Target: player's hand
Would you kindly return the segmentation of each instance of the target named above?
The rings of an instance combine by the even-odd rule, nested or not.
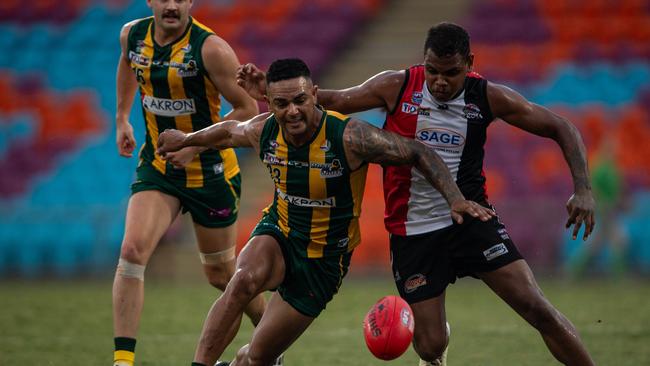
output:
[[[119,155],[125,157],[131,157],[134,150],[136,146],[136,142],[134,137],[133,128],[129,122],[118,122],[116,125],[116,143]]]
[[[465,200],[459,200],[452,203],[451,208],[451,214],[452,218],[456,223],[461,224],[463,223],[463,215],[467,214],[475,218],[478,218],[482,221],[487,221],[496,215],[494,211],[479,204],[473,201]]]
[[[590,190],[582,193],[575,193],[571,196],[566,205],[567,211],[569,216],[566,225],[567,230],[573,225],[572,237],[574,241],[577,237],[578,233],[582,224],[586,225],[583,237],[585,241],[592,232],[595,225],[595,220],[594,216],[595,208],[595,201]]]
[[[162,159],[168,161],[172,164],[175,169],[181,169],[185,168],[188,164],[192,162],[198,151],[196,147],[185,147],[178,151],[174,152],[167,152]]]
[[[157,144],[158,147],[156,151],[162,158],[166,157],[167,153],[177,152],[185,147],[184,143],[186,138],[187,134],[181,131],[173,129],[165,129],[159,136]]]
[[[248,63],[241,66],[237,69],[236,80],[237,84],[241,87],[253,98],[259,101],[263,101],[266,94],[266,78],[265,73],[252,63]]]

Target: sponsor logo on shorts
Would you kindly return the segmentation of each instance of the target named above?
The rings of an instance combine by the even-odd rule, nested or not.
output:
[[[225,208],[217,209],[209,208],[208,212],[210,217],[218,217],[223,218],[227,217],[231,214],[232,210],[231,208]]]
[[[426,285],[427,283],[426,277],[422,274],[418,273],[411,276],[406,280],[404,286],[404,290],[406,293],[410,293],[416,290],[420,287]]]
[[[144,109],[150,112],[160,116],[173,117],[183,115],[188,115],[196,113],[196,109],[194,99],[172,99],[158,98],[146,95],[142,99],[142,104]]]
[[[224,172],[224,167],[223,163],[218,163],[213,165],[213,170],[216,175],[220,174]]]
[[[277,189],[278,198],[289,203],[290,204],[303,207],[336,207],[335,197],[330,197],[322,199],[314,199],[296,196],[289,195],[285,193],[279,189]]]
[[[344,239],[340,239],[337,244],[337,247],[342,248],[346,247],[348,244],[350,239],[348,238],[342,238]]]
[[[510,239],[509,234],[508,234],[506,229],[505,228],[501,228],[497,230],[502,239],[506,240]]]
[[[488,261],[489,261],[500,256],[505,254],[508,253],[508,250],[504,243],[499,243],[484,251],[483,250],[483,254]]]

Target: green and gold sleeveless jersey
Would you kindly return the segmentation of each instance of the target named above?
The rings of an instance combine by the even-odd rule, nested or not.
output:
[[[154,42],[154,18],[150,17],[140,20],[131,27],[128,37],[128,57],[139,84],[147,137],[140,152],[140,164],[150,164],[175,184],[191,188],[198,188],[223,174],[228,179],[240,172],[233,149],[217,151],[209,150],[200,154],[184,169],[175,169],[155,154],[159,132],[172,128],[187,132],[197,131],[219,121],[220,103],[220,94],[208,77],[201,55],[202,44],[208,36],[215,33],[192,18],[186,30],[177,40],[163,47]]]
[[[299,250],[304,257],[315,258],[336,255],[351,251],[360,241],[359,218],[367,170],[367,164],[354,171],[350,171],[343,148],[343,132],[349,118],[335,112],[324,111],[319,127],[312,141],[300,147],[294,147],[286,142],[281,129],[274,116],[270,116],[265,124],[260,142],[260,157],[267,166],[275,185],[274,202],[264,210],[269,215],[274,218],[283,234],[287,237],[304,244]]]

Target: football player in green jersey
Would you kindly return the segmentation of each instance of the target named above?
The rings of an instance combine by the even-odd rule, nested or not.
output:
[[[168,154],[189,147],[216,148],[253,147],[267,166],[275,185],[275,196],[238,259],[236,272],[222,296],[216,300],[206,320],[193,365],[212,365],[232,340],[241,319],[244,307],[252,298],[266,290],[276,289],[259,324],[255,330],[250,344],[240,348],[233,366],[268,366],[297,339],[320,313],[338,290],[347,272],[353,250],[360,240],[358,219],[368,163],[415,166],[444,197],[451,207],[453,219],[460,224],[465,214],[486,221],[494,215],[492,211],[464,198],[443,162],[435,152],[420,143],[374,127],[362,121],[320,108],[316,99],[317,87],[313,84],[308,67],[299,59],[275,60],[268,72],[267,100],[271,112],[257,116],[245,122],[227,121],[190,134],[175,130],[163,131],[158,140],[158,154],[168,160]]]
[[[114,366],[133,366],[137,330],[144,301],[144,276],[145,268],[160,239],[180,212],[191,212],[203,269],[210,283],[223,291],[235,270],[236,221],[238,210],[240,187],[239,167],[233,149],[206,151],[192,147],[170,154],[165,162],[155,154],[158,132],[168,128],[176,128],[189,133],[219,122],[220,94],[234,107],[227,119],[246,119],[258,114],[257,104],[235,83],[235,72],[240,63],[229,44],[190,16],[191,0],[147,0],[154,16],[135,20],[125,25],[120,34],[121,54],[117,70],[116,141],[119,155],[131,158],[136,145],[129,117],[136,90],[140,90],[146,137],[139,155],[137,175],[127,209],[125,231],[113,287],[113,319],[115,342]],[[261,318],[265,305],[262,295],[250,299],[245,311],[256,325]]]

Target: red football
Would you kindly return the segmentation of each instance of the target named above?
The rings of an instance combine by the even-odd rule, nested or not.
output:
[[[408,348],[413,337],[414,321],[411,308],[401,297],[391,295],[382,298],[374,304],[364,318],[364,335],[367,346],[371,353],[378,358],[384,360],[392,360],[402,355]]]

